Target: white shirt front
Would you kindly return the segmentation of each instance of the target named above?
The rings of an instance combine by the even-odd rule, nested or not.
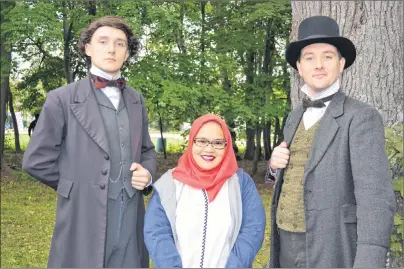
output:
[[[101,88],[101,90],[110,100],[113,105],[114,105],[115,109],[118,109],[118,107],[121,97],[121,90],[115,87],[111,87],[107,86],[109,87]],[[92,65],[90,69],[90,73],[94,75],[102,77],[109,80],[115,80],[121,77],[121,72],[119,72],[114,76],[111,75],[105,72],[97,67],[93,65]],[[150,175],[150,180],[148,184],[145,186],[148,187],[152,182],[152,178]],[[149,173],[151,175],[149,171],[146,169]]]
[[[176,186],[176,197],[177,201],[176,218],[176,230],[178,237],[178,251],[181,257],[183,268],[200,268],[202,248],[205,213],[205,198],[202,190],[193,188],[174,179]],[[228,182],[226,181],[219,192],[214,201],[208,204],[208,211],[206,235],[203,268],[224,268],[230,253],[230,242],[235,226],[230,211],[230,204],[229,197]]]
[[[101,90],[109,99],[116,109],[117,109],[121,98],[121,90],[115,87],[111,87],[107,86],[109,87],[101,88]],[[93,65],[92,65],[90,69],[90,72],[95,75],[98,76],[102,77],[109,80],[115,80],[121,77],[121,72],[119,72],[114,76],[111,75],[103,71],[97,67]]]
[[[325,106],[325,107],[320,108],[310,107],[304,112],[303,117],[303,122],[305,129],[306,130],[307,130],[317,123],[322,117],[331,101],[324,102]],[[312,98],[309,94],[309,89],[307,84],[304,85],[301,89],[301,91],[307,95],[313,101],[327,97],[335,93],[339,90],[340,86],[340,81],[339,79],[335,82],[329,87],[318,94]]]

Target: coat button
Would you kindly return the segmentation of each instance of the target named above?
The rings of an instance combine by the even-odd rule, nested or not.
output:
[[[107,170],[105,169],[100,172],[104,175],[108,174],[107,173]]]
[[[105,189],[105,184],[101,184],[100,187],[101,189]]]
[[[109,155],[107,154],[105,154],[104,157],[105,160],[109,160]]]

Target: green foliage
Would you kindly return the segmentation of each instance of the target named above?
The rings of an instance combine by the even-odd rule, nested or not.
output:
[[[393,186],[395,191],[399,193],[400,193],[401,198],[402,197],[404,197],[404,177],[399,177],[393,180]]]
[[[403,202],[404,194],[404,173],[403,144],[403,140],[404,125],[398,125],[392,128],[386,128],[385,132],[386,138],[386,150],[390,164],[393,175],[393,186],[398,198]],[[392,253],[393,257],[399,257],[403,255],[402,243],[404,239],[404,222],[403,217],[398,211],[394,217],[394,231],[391,238],[390,248]]]
[[[186,149],[187,144],[172,143],[168,143],[167,149],[166,150],[167,154],[182,154]]]

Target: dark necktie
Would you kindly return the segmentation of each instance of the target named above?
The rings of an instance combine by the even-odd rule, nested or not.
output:
[[[310,107],[320,108],[325,107],[325,102],[330,101],[331,101],[334,95],[335,94],[328,96],[324,98],[316,100],[312,100],[307,97],[307,96],[302,99],[302,104],[304,109],[306,109]]]
[[[125,79],[121,78],[120,78],[116,80],[109,80],[102,77],[91,74],[91,78],[94,84],[97,89],[101,89],[107,87],[115,87],[119,89],[123,89],[125,87],[126,83]]]

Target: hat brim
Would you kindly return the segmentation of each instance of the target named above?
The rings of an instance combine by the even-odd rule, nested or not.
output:
[[[345,58],[345,63],[344,70],[351,66],[354,62],[356,58],[356,49],[353,43],[349,39],[342,37],[318,37],[316,38],[310,38],[301,40],[294,42],[292,42],[287,46],[285,55],[287,61],[293,68],[297,70],[296,64],[300,56],[302,49],[307,46],[316,43],[326,43],[335,46],[340,52],[342,57]]]

